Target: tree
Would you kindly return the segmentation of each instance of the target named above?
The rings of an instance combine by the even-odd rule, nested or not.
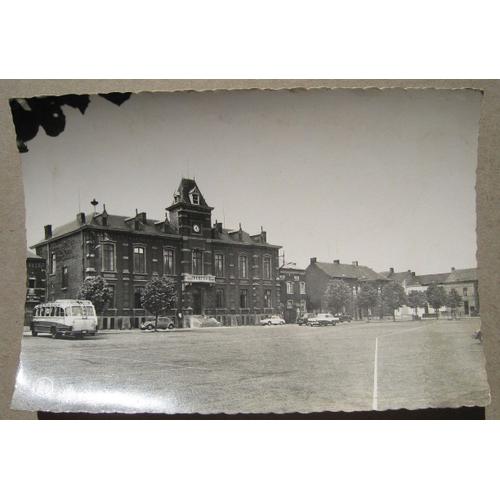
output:
[[[107,283],[103,277],[99,276],[86,278],[79,290],[77,298],[85,300],[90,300],[93,304],[97,315],[101,314],[111,299],[111,292],[107,285]]]
[[[442,306],[446,304],[447,295],[445,288],[434,283],[427,288],[426,293],[427,301],[436,312],[436,318],[440,317],[439,316],[439,310]]]
[[[151,313],[155,316],[155,332],[157,329],[158,317],[161,313],[174,306],[177,298],[175,283],[172,279],[165,277],[153,277],[145,286],[141,296],[141,304],[143,308]]]
[[[352,296],[351,287],[341,280],[332,280],[328,285],[323,296],[323,302],[325,307],[335,313],[342,312],[343,308],[350,303]]]
[[[418,308],[421,308],[425,306],[427,302],[426,294],[422,291],[412,290],[408,295],[407,299],[408,306],[413,307],[415,314],[415,316],[418,320]]]
[[[368,317],[368,309],[373,310],[376,306],[378,302],[378,291],[376,287],[372,285],[368,284],[363,284],[360,289],[357,302],[360,307],[367,312]]]
[[[462,299],[456,290],[453,288],[448,294],[446,298],[446,306],[448,306],[451,310],[452,315],[455,319],[456,317],[456,310],[460,307],[462,303]]]
[[[393,321],[395,321],[395,310],[399,308],[407,303],[407,296],[403,287],[403,286],[396,282],[391,282],[386,284],[382,287],[381,296],[383,306],[390,310],[392,313]]]

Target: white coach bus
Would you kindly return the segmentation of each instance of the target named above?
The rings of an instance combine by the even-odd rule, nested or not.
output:
[[[37,305],[34,309],[31,325],[31,332],[34,337],[41,333],[49,333],[54,339],[64,335],[71,335],[78,338],[83,338],[84,334],[95,335],[97,331],[97,318],[94,306],[90,300],[78,300],[63,299]]]

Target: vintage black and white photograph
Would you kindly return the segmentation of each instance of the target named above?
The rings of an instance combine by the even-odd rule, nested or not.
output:
[[[12,404],[14,409],[58,412],[250,413],[275,413],[440,408],[487,405],[490,399],[482,345],[476,243],[476,169],[481,92],[469,89],[296,89],[51,96],[16,98],[10,102],[22,164],[26,213],[26,302],[21,357]]]

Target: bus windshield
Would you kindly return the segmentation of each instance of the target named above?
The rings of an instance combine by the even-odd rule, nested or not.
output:
[[[67,315],[76,316],[83,316],[84,314],[83,308],[80,306],[71,306],[66,309],[67,313]]]

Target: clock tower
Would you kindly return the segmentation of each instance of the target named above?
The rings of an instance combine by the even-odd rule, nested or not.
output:
[[[209,238],[211,234],[211,214],[213,207],[208,206],[194,179],[189,179],[183,178],[178,188],[174,194],[174,199],[173,204],[168,207],[170,223],[176,227],[180,235]]]

